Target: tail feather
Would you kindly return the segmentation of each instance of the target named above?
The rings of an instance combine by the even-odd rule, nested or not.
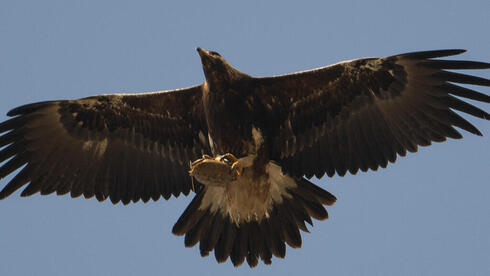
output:
[[[286,188],[288,195],[282,197],[282,201],[274,202],[268,216],[264,217],[260,221],[254,220],[235,222],[221,209],[212,209],[208,206],[203,206],[202,201],[207,189],[201,189],[186,209],[173,228],[172,232],[177,235],[185,235],[185,246],[190,247],[200,243],[199,247],[201,256],[208,256],[211,251],[215,250],[215,257],[218,262],[225,262],[229,257],[234,266],[239,266],[246,260],[250,267],[255,267],[260,259],[266,264],[271,264],[273,256],[284,259],[286,252],[285,243],[294,248],[299,248],[303,244],[300,231],[309,232],[306,223],[313,225],[312,218],[323,220],[329,218],[324,206],[335,204],[336,197],[305,179],[295,179],[297,186]]]
[[[249,250],[248,245],[248,237],[250,225],[250,223],[244,223],[243,225],[239,225],[234,242],[233,243],[233,247],[231,253],[230,258],[234,266],[239,266],[244,262],[245,258],[248,254]]]
[[[208,210],[204,213],[202,213],[202,215],[198,222],[186,233],[185,238],[185,246],[188,247],[192,247],[196,245],[204,235],[207,231],[211,222],[212,222],[212,216],[209,210]]]
[[[223,229],[224,224],[224,220],[222,219],[218,216],[213,216],[211,225],[210,226],[207,231],[204,235],[208,239],[202,239],[200,243],[200,248],[201,256],[203,257],[209,255],[209,252],[213,250],[219,239]]]
[[[299,232],[299,228],[297,224],[295,224],[294,219],[291,213],[285,208],[285,203],[279,204],[275,206],[277,211],[277,215],[272,215],[271,218],[273,220],[278,220],[277,225],[280,225],[283,233],[284,240],[289,246],[293,248],[297,248],[301,247],[302,241],[301,236]]]
[[[232,250],[234,241],[236,236],[237,226],[228,218],[224,218],[220,217],[220,219],[224,220],[225,225],[224,230],[219,239],[215,247],[215,256],[216,260],[220,263],[225,262],[230,255]],[[204,236],[203,239],[207,239]],[[220,214],[216,216],[221,216]]]
[[[298,180],[304,188],[305,189],[300,189],[296,192],[301,195],[305,198],[309,198],[313,197],[317,199],[318,202],[324,205],[332,206],[336,201],[336,197],[327,191],[319,187],[307,180],[303,178],[302,178]]]
[[[305,223],[306,222],[313,226],[313,223],[311,219],[307,214],[307,212],[304,207],[298,204],[294,204],[290,199],[285,198],[284,200],[283,198],[283,204],[287,209],[287,211],[291,214],[295,221],[295,222],[301,230],[305,232],[309,232],[309,231]]]
[[[284,258],[285,256],[286,250],[283,237],[279,229],[272,224],[270,220],[262,220],[260,224],[261,232],[262,235],[266,241],[266,247],[270,250],[271,254],[279,258]],[[267,264],[271,264],[271,258],[268,258],[269,263],[265,262],[268,260],[261,259]]]
[[[190,229],[192,227],[199,221],[205,212],[199,209],[204,193],[202,189],[194,198],[185,210],[177,222],[173,227],[172,232],[176,235],[182,235],[187,233]]]

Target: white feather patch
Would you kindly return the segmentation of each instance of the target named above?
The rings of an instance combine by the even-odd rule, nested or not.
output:
[[[264,140],[262,134],[260,130],[254,127],[252,129],[252,136],[254,140],[256,150],[263,144]]]
[[[215,151],[214,142],[212,137],[208,131],[208,139],[211,150],[213,152]]]
[[[82,150],[94,153],[95,157],[98,158],[102,157],[102,156],[105,152],[107,148],[108,143],[108,139],[106,138],[100,141],[89,140],[84,142],[82,146]]]
[[[242,162],[243,169],[242,173],[237,180],[231,182],[223,186],[206,186],[204,196],[200,208],[201,210],[209,208],[211,212],[219,211],[225,216],[229,216],[234,223],[238,224],[242,221],[260,220],[269,216],[274,204],[281,204],[284,197],[292,197],[287,191],[287,188],[291,189],[296,187],[296,183],[294,179],[283,173],[281,167],[270,161],[266,166],[265,174],[254,178],[252,166],[255,155],[250,155],[239,160]]]

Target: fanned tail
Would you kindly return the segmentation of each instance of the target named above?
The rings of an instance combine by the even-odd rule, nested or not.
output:
[[[246,260],[250,267],[255,267],[260,259],[266,264],[271,264],[272,256],[284,258],[286,253],[286,244],[293,248],[299,248],[302,244],[300,230],[309,232],[306,223],[313,225],[312,219],[323,220],[329,217],[324,205],[333,205],[337,199],[333,195],[303,178],[295,179],[296,187],[286,188],[287,194],[283,194],[281,200],[274,202],[268,216],[258,220],[241,221],[237,224],[225,211],[209,206],[203,206],[203,197],[208,190],[207,186],[199,192],[186,209],[174,226],[172,232],[177,235],[185,235],[185,247],[191,247],[198,243],[202,257],[206,256],[214,250],[216,260],[220,263],[226,261],[229,256],[234,266],[239,266]]]

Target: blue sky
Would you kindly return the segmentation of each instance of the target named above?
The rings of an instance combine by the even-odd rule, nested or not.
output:
[[[485,136],[479,137],[464,133],[464,139],[424,148],[381,171],[314,180],[339,198],[337,205],[328,209],[331,219],[316,223],[303,238],[303,249],[287,249],[286,259],[273,259],[272,266],[260,265],[252,270],[245,265],[235,269],[230,262],[218,265],[213,257],[201,258],[197,248],[185,248],[183,238],[171,234],[171,228],[192,197],[125,206],[91,200],[55,196],[20,198],[19,192],[0,202],[0,275],[223,275],[298,275],[302,273],[323,275],[490,275],[490,129],[488,121],[470,118]],[[464,48],[470,50],[460,58],[490,62],[490,1],[394,1],[344,1],[334,4],[327,1],[244,1],[240,4],[229,1],[180,1],[174,4],[163,1],[18,1],[2,0],[0,6],[0,120],[6,120],[5,112],[16,106],[41,100],[77,98],[104,93],[151,91],[177,88],[202,83],[203,76],[199,58],[195,50],[197,46],[218,51],[241,71],[258,76],[287,73],[326,65],[342,60],[368,56],[384,56],[408,51],[447,48]],[[488,71],[472,73],[489,78]],[[479,91],[490,94],[490,89],[480,87]],[[0,180],[0,186],[5,185],[10,178]],[[490,106],[479,104],[488,111]]]

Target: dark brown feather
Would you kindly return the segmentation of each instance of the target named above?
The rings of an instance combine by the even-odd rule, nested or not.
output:
[[[475,76],[458,73],[445,71],[441,71],[431,76],[433,77],[441,80],[459,83],[465,84],[469,84],[485,86],[490,86],[490,80],[488,79],[483,78]]]
[[[451,69],[455,70],[462,69],[486,69],[490,68],[490,63],[482,62],[471,61],[457,60],[427,60],[420,62],[416,65],[419,65],[435,69]]]
[[[490,96],[470,89],[449,83],[444,84],[433,87],[445,92],[448,93],[458,96],[478,101],[489,103],[490,101]]]
[[[231,253],[236,234],[237,228],[235,224],[231,222],[228,218],[225,218],[225,223],[223,229],[224,230],[221,234],[215,248],[215,258],[219,263],[224,262],[227,260]]]
[[[200,251],[202,256],[206,256],[208,255],[210,251],[212,251],[216,244],[219,238],[223,228],[224,223],[224,219],[221,215],[217,214],[217,215],[212,216],[212,222],[206,233],[201,237],[200,244]]]
[[[273,255],[279,258],[285,258],[286,250],[283,236],[278,222],[277,209],[273,209],[270,216],[270,219],[266,220],[262,220],[260,223],[261,227],[261,233],[263,234],[268,246],[270,250]]]
[[[207,231],[213,217],[209,210],[202,214],[202,215],[197,223],[188,231],[187,232],[185,236],[185,246],[188,247],[192,247],[198,243],[199,241],[203,239],[203,236]]]
[[[189,231],[197,222],[205,211],[199,210],[201,203],[202,198],[204,195],[204,191],[199,193],[198,193],[187,207],[176,223],[174,225],[172,229],[172,233],[176,235],[183,235]]]
[[[248,254],[248,240],[250,223],[244,223],[239,225],[237,229],[235,238],[233,242],[233,247],[230,256],[230,258],[234,266],[239,266],[243,263],[245,259]]]
[[[264,260],[268,258],[262,256],[267,255],[266,250],[264,244],[264,237],[260,235],[260,231],[259,226],[257,221],[251,221],[248,230],[249,235],[248,236],[248,251],[246,259],[249,266],[253,267],[257,266],[259,257],[260,257]]]

